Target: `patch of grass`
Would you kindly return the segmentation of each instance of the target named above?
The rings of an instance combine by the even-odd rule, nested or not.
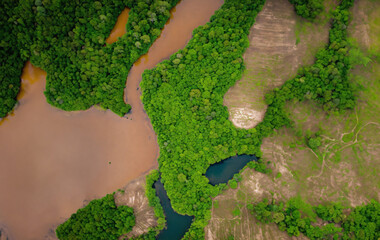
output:
[[[240,216],[241,214],[240,208],[238,207],[236,207],[233,211],[233,213],[232,211],[233,216]]]
[[[246,198],[246,194],[242,191],[239,189],[236,196],[237,196],[237,199],[242,202],[245,202]]]
[[[215,209],[219,208],[219,201],[218,200],[214,200],[213,205],[213,206]]]

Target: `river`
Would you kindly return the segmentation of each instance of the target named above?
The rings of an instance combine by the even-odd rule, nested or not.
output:
[[[165,26],[161,35],[152,46],[147,54],[141,57],[133,66],[129,74],[125,91],[127,101],[132,107],[132,112],[123,118],[95,107],[85,111],[67,112],[54,108],[47,103],[43,94],[46,74],[43,70],[33,67],[30,63],[26,64],[21,77],[22,81],[21,92],[18,97],[20,103],[13,113],[0,123],[0,151],[1,155],[0,168],[0,224],[7,229],[11,239],[55,239],[54,229],[87,201],[114,191],[151,169],[156,168],[159,151],[155,135],[148,117],[145,113],[140,98],[139,82],[143,71],[152,67],[186,45],[191,36],[193,29],[206,23],[212,15],[222,4],[223,0],[183,0],[171,12],[171,17]],[[118,28],[124,28],[125,24],[116,24],[113,32],[117,32]],[[123,17],[119,17],[117,21],[122,21]]]

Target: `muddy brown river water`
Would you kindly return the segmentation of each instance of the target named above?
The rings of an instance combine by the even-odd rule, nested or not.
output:
[[[5,228],[11,239],[55,239],[54,229],[87,201],[117,190],[150,169],[157,167],[157,159],[159,152],[155,134],[148,117],[145,113],[140,98],[139,82],[143,71],[149,69],[181,48],[185,46],[195,28],[206,23],[212,15],[222,4],[223,0],[183,0],[171,12],[171,17],[165,26],[161,35],[155,42],[147,54],[141,57],[134,65],[129,74],[125,91],[127,100],[132,107],[132,112],[123,119],[109,111],[104,111],[94,107],[86,111],[74,112],[67,112],[54,108],[47,103],[43,94],[46,74],[43,70],[33,67],[29,62],[25,65],[22,76],[22,89],[19,95],[19,105],[14,112],[0,123],[0,228]],[[120,21],[126,21],[129,13],[126,9],[120,16],[111,36],[116,40],[122,33],[126,23],[120,24]]]

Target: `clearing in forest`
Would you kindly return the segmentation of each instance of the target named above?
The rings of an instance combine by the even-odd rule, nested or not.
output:
[[[246,67],[243,78],[236,83],[226,94],[224,98],[224,103],[228,108],[231,120],[236,127],[249,129],[252,128],[262,121],[267,107],[264,101],[265,94],[274,88],[280,86],[287,80],[296,74],[300,66],[307,65],[313,63],[316,51],[327,43],[329,26],[326,23],[327,16],[325,14],[316,21],[316,23],[311,23],[296,15],[293,7],[288,0],[267,0],[262,10],[258,15],[249,35],[250,45],[244,55],[244,60]]]

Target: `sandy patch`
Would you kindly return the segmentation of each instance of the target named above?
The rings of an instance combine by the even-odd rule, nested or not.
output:
[[[263,120],[265,113],[265,111],[258,111],[248,108],[235,108],[233,107],[229,109],[230,113],[230,118],[234,125],[240,128],[245,128],[247,129],[252,128],[257,125],[257,124]]]
[[[130,232],[124,236],[120,237],[120,239],[135,237],[147,233],[149,228],[157,226],[157,220],[154,214],[153,208],[149,206],[149,201],[145,194],[145,186],[146,184],[145,175],[127,184],[122,190],[115,193],[115,202],[117,206],[126,205],[133,208],[135,216],[136,223],[131,232]]]

